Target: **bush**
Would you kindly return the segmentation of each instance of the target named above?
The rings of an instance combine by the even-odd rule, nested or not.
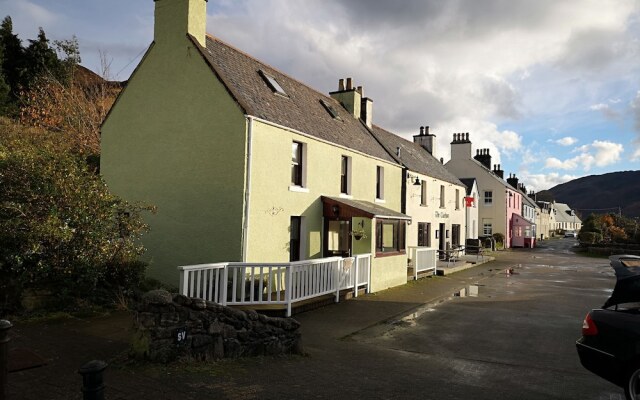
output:
[[[504,240],[505,238],[503,234],[501,233],[495,233],[494,232],[493,237],[497,244],[498,243],[502,243],[504,246]]]
[[[73,298],[92,299],[98,295],[97,288],[130,287],[139,283],[143,276],[144,266],[135,260],[145,251],[137,239],[148,229],[141,219],[141,212],[149,207],[130,204],[111,194],[100,177],[87,167],[84,157],[72,151],[63,135],[23,127],[5,119],[0,119],[0,232],[0,293],[5,294],[0,300],[0,308],[16,307],[23,289],[48,291],[64,299]]]
[[[582,243],[593,244],[598,243],[602,241],[602,236],[600,233],[596,232],[580,232],[578,236],[579,241]]]

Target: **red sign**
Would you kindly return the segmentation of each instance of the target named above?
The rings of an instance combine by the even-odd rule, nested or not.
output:
[[[465,206],[468,207],[473,207],[475,198],[471,197],[465,197]]]

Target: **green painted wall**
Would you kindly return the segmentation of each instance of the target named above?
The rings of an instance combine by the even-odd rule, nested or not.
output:
[[[157,214],[146,217],[152,231],[142,239],[148,250],[146,257],[150,262],[149,275],[170,283],[178,284],[179,275],[176,266],[219,261],[237,261],[241,260],[246,128],[246,120],[240,108],[234,103],[186,35],[169,41],[155,43],[130,80],[102,127],[102,139],[101,172],[112,191],[130,201],[142,201],[157,206]]]
[[[385,170],[385,201],[381,206],[400,211],[400,187],[402,172],[400,167],[285,130],[256,120],[252,129],[253,142],[251,175],[252,185],[250,199],[250,224],[248,232],[249,243],[247,261],[282,262],[289,260],[290,216],[303,216],[304,258],[318,258],[322,256],[322,227],[323,221],[321,196],[340,197],[340,172],[342,155],[352,157],[352,199],[375,201],[376,166],[383,166]],[[372,283],[378,290],[406,283],[407,256],[373,258]],[[294,140],[306,144],[306,190],[302,192],[290,190],[291,170],[291,144]],[[367,239],[353,240],[354,254],[370,253],[373,246],[374,235],[372,231]],[[366,231],[371,232],[371,220],[364,218]]]

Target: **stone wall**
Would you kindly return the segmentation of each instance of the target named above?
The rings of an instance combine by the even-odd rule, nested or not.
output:
[[[178,359],[195,360],[206,360],[252,356],[302,353],[301,339],[298,322],[290,318],[276,318],[263,315],[251,310],[245,311],[234,309],[200,299],[195,299],[161,290],[156,290],[146,293],[134,316],[134,336],[132,342],[132,353],[135,358],[164,363]]]

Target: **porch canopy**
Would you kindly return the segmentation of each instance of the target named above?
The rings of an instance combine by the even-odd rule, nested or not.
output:
[[[371,202],[360,200],[322,196],[321,199],[323,203],[323,216],[330,218],[343,218],[362,217],[371,219],[376,218],[380,219],[411,220],[410,216],[381,206]]]

